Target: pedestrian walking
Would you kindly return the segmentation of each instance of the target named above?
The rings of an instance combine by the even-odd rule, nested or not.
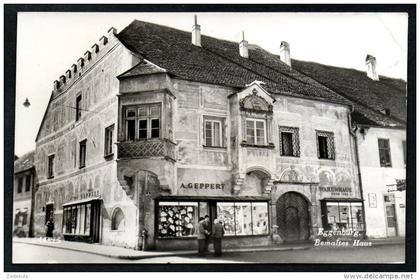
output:
[[[197,233],[198,247],[198,253],[200,256],[204,255],[205,251],[206,241],[206,236],[210,234],[206,229],[205,224],[205,220],[204,218],[200,218],[199,220]]]
[[[204,218],[204,227],[208,234],[206,234],[205,243],[205,252],[209,252],[210,235],[211,231],[211,224],[209,215],[206,215]]]
[[[50,217],[47,222],[46,225],[46,237],[47,239],[52,238],[53,238],[54,222],[52,217]]]
[[[212,235],[213,235],[214,256],[218,257],[222,255],[222,238],[224,235],[225,231],[221,220],[215,219],[214,222]]]

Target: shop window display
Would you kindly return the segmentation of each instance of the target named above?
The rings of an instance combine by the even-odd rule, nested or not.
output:
[[[196,226],[198,222],[198,202],[159,202],[158,215],[158,231],[159,237],[163,238],[176,237],[183,237],[196,236]]]
[[[71,235],[89,235],[90,231],[90,210],[91,204],[82,204],[80,205],[71,206],[67,207],[64,207],[63,212],[63,233]]]
[[[335,231],[338,230],[364,230],[363,225],[362,206],[361,202],[326,202],[327,213],[322,214],[324,215],[327,214],[327,218],[328,224],[323,227],[327,229]]]
[[[263,202],[258,203],[250,202],[229,202],[225,203],[217,203],[217,215],[219,219],[221,219],[225,229],[225,235],[229,236],[230,235],[257,235],[268,234],[268,210],[267,203]]]

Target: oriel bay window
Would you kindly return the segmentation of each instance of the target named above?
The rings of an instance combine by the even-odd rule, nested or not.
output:
[[[125,106],[124,109],[124,117],[125,137],[126,141],[144,140],[147,139],[160,138],[161,128],[161,108],[160,104],[143,104],[145,105]]]

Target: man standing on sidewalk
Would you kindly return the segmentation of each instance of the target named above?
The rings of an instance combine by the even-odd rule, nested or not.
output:
[[[198,228],[197,238],[198,242],[198,254],[201,256],[203,256],[205,252],[206,241],[206,237],[210,234],[206,229],[205,225],[205,221],[204,217],[199,219]]]
[[[209,215],[206,215],[204,218],[204,227],[207,232],[205,240],[205,252],[209,252],[210,235],[211,229],[210,219]]]
[[[214,254],[217,258],[218,257],[222,255],[222,237],[223,237],[225,232],[223,227],[222,222],[217,219],[214,220],[213,231],[213,238]]]

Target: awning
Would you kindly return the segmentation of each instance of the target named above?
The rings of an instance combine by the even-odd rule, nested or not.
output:
[[[62,207],[71,206],[69,205],[84,204],[92,201],[101,200],[103,199],[99,196],[97,197],[92,197],[79,200],[75,200],[75,201],[68,202],[62,205]]]
[[[269,198],[265,197],[257,196],[160,196],[155,199],[158,200],[163,201],[167,201],[174,200],[178,201],[182,200],[195,201],[248,201],[269,201]]]

